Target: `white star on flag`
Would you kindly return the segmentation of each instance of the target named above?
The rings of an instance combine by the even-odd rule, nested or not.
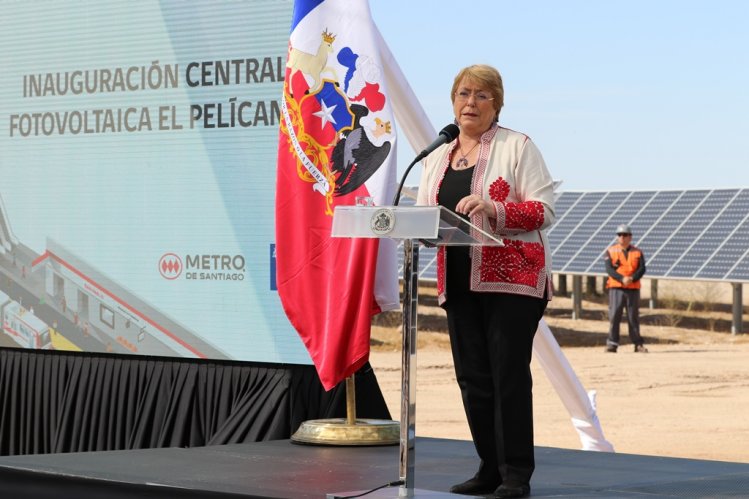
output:
[[[321,129],[325,127],[326,123],[329,122],[335,125],[336,122],[332,114],[335,109],[338,105],[334,105],[329,108],[322,99],[321,102],[321,110],[312,114],[320,118],[321,118]]]

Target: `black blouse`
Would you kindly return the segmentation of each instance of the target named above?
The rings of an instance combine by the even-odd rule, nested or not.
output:
[[[448,167],[438,192],[437,199],[439,204],[455,212],[458,201],[471,194],[471,185],[475,165],[465,169],[458,170]],[[446,260],[446,275],[448,296],[451,293],[469,291],[471,265],[469,246],[448,246]],[[469,220],[467,215],[459,214],[462,218]]]

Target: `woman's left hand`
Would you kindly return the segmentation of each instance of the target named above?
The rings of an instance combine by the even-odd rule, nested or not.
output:
[[[483,213],[488,217],[493,217],[495,216],[493,204],[487,201],[475,194],[472,194],[461,199],[456,206],[456,213],[465,214],[472,216]]]

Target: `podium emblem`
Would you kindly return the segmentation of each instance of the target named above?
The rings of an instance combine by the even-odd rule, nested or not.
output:
[[[382,208],[375,211],[370,220],[370,227],[373,233],[377,235],[385,235],[391,232],[395,226],[395,216],[393,210],[388,208]]]

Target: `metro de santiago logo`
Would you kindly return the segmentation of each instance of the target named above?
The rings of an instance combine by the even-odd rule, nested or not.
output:
[[[177,255],[173,253],[166,253],[159,259],[159,271],[162,276],[163,277],[168,280],[172,280],[176,279],[181,275],[183,268],[182,259]]]
[[[171,251],[162,255],[159,261],[159,272],[164,279],[175,280],[181,277],[187,280],[214,281],[241,281],[245,280],[246,264],[245,257],[240,254],[185,254],[184,259]]]

